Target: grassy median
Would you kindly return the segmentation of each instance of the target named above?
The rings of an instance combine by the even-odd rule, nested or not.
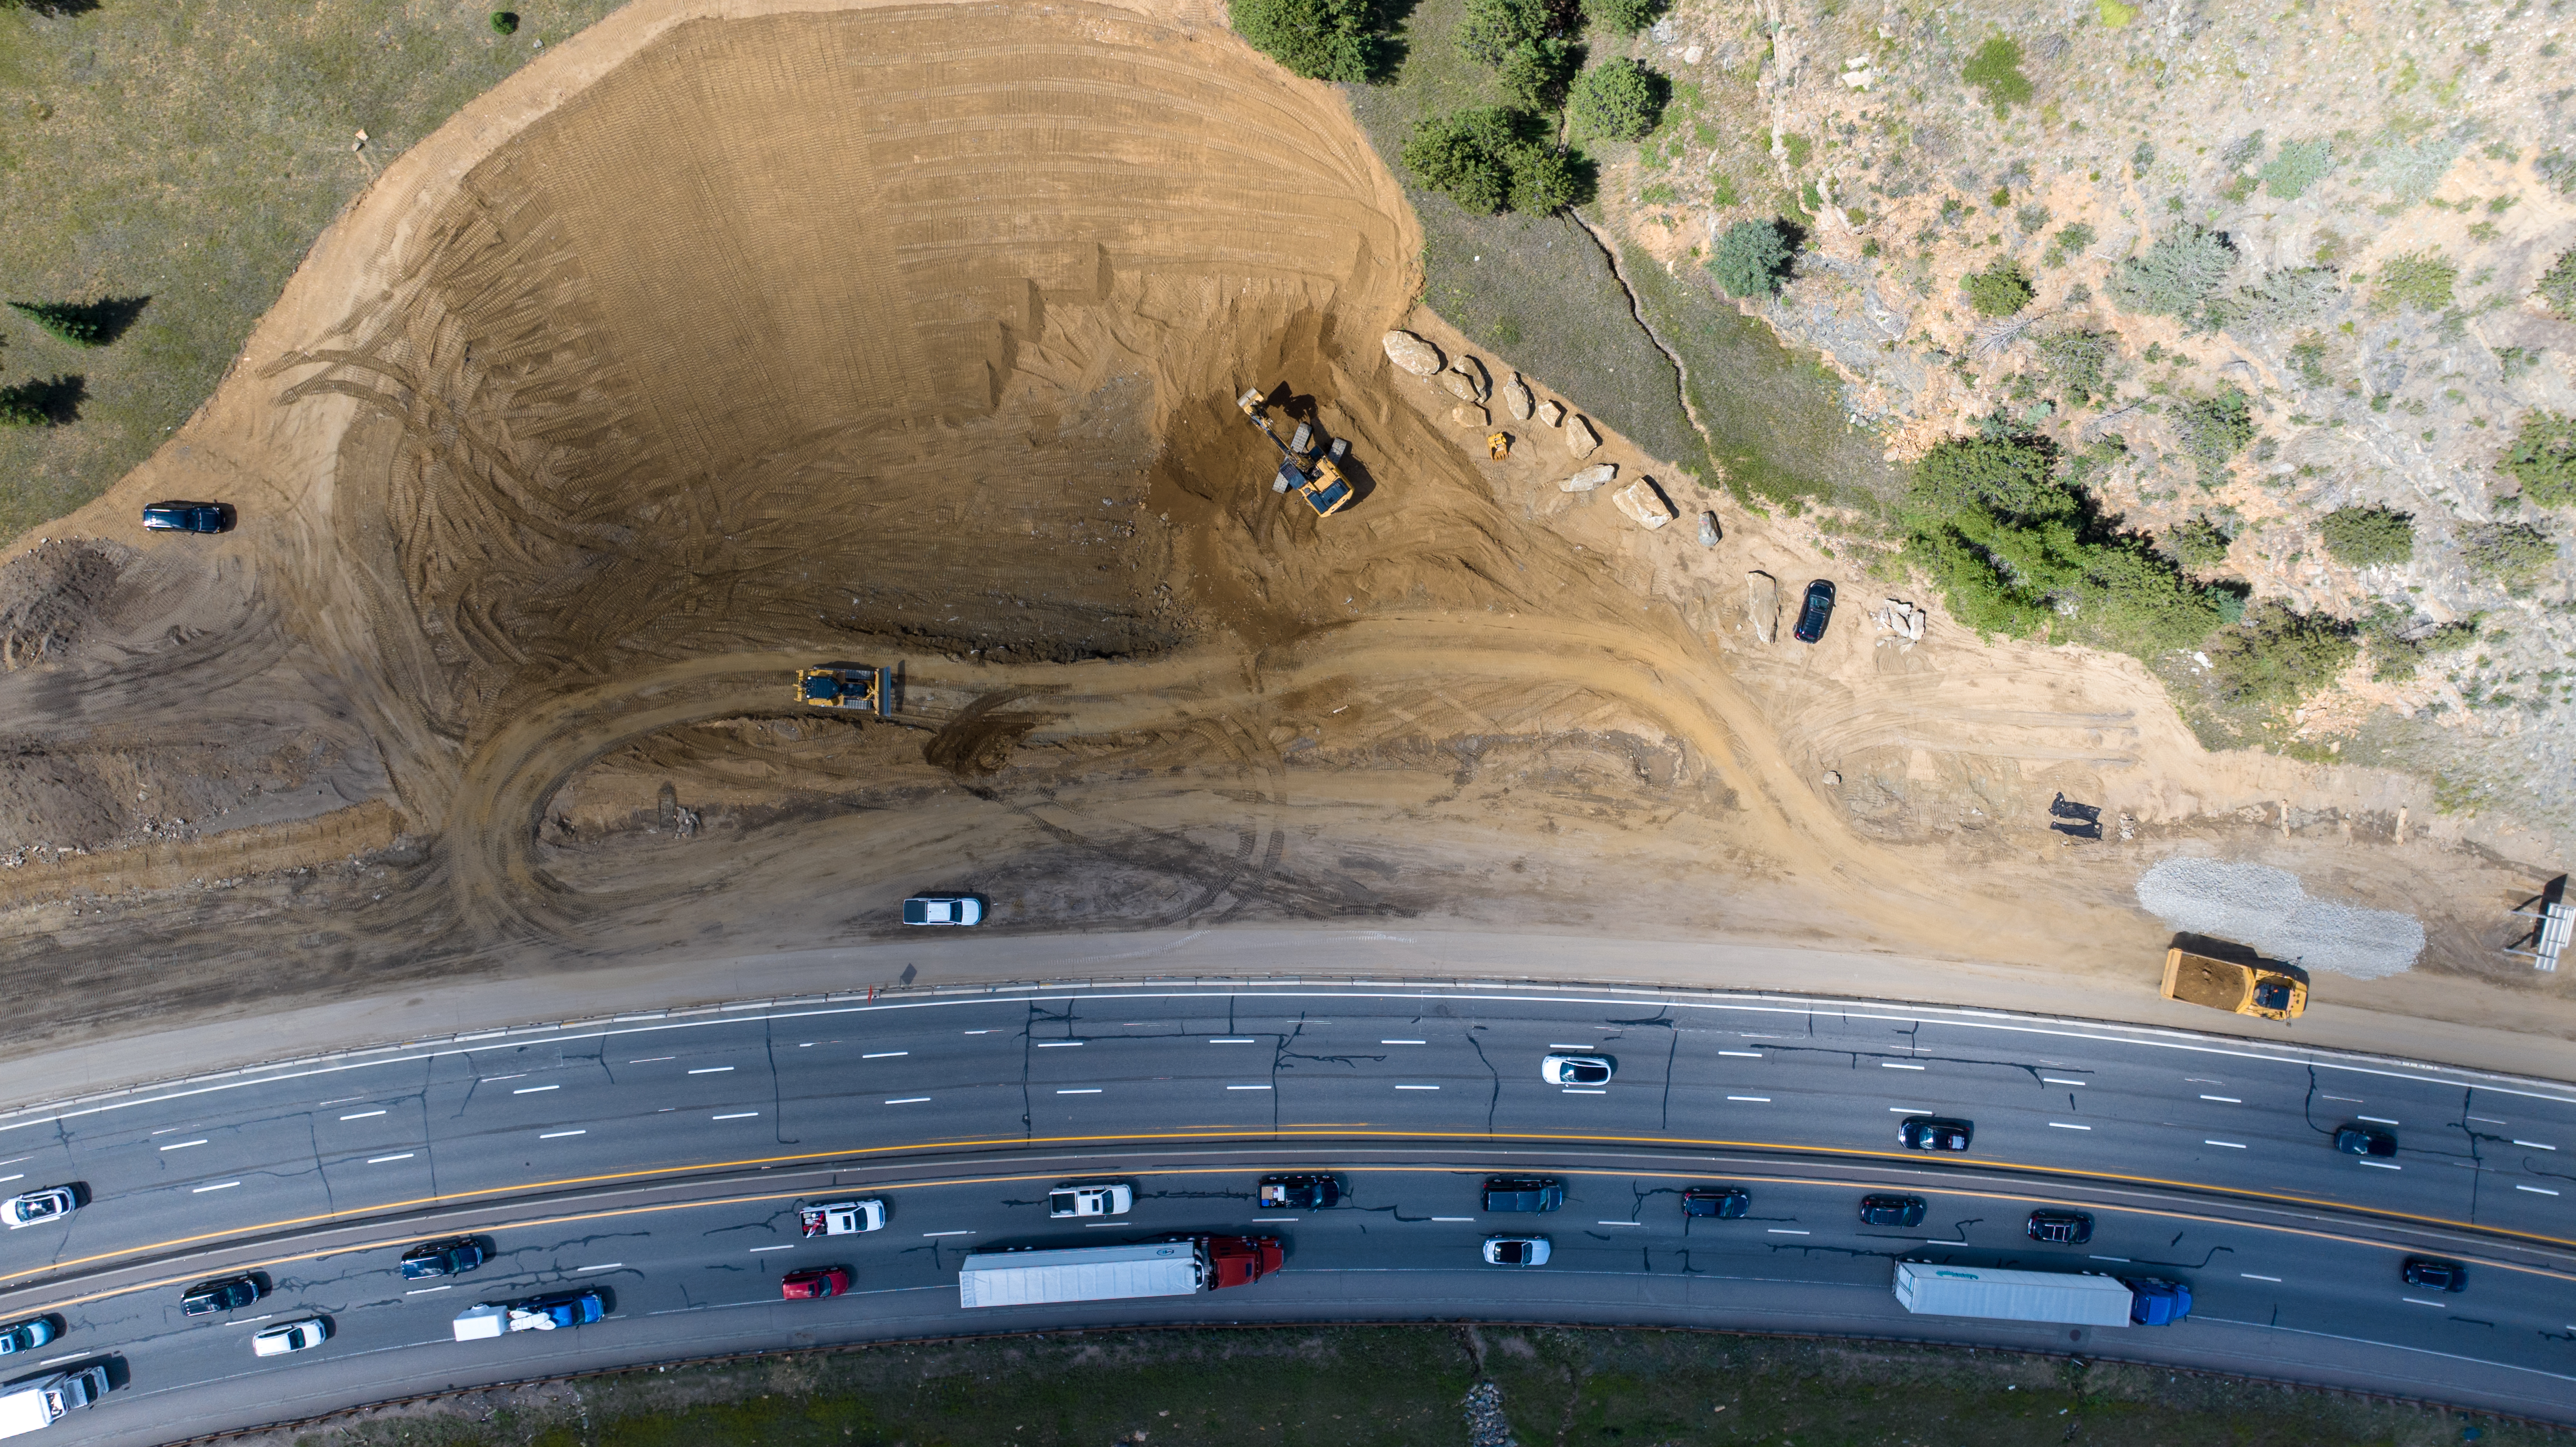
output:
[[[1085,1333],[784,1355],[731,1365],[638,1371],[374,1411],[293,1435],[295,1447],[674,1447],[1145,1443],[1150,1447],[1236,1447],[1267,1442],[1336,1447],[1468,1445],[1464,1397],[1477,1381],[1493,1381],[1520,1447],[1723,1443],[1878,1444],[1929,1447],[2224,1443],[2247,1447],[2556,1443],[2564,1435],[2463,1414],[2137,1367],[1936,1348],[1835,1344],[1664,1332],[1422,1328],[1333,1328]]]

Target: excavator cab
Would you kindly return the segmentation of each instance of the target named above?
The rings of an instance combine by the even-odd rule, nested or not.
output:
[[[1283,441],[1277,434],[1259,389],[1250,389],[1238,399],[1238,407],[1283,453],[1283,460],[1272,481],[1273,492],[1296,491],[1320,518],[1337,512],[1351,500],[1355,490],[1339,464],[1348,451],[1347,439],[1336,439],[1320,451],[1315,448],[1313,428],[1301,422],[1290,440]]]

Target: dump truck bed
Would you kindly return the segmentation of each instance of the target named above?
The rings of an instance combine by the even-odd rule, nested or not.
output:
[[[2251,986],[2252,972],[2246,967],[2187,952],[2177,947],[2169,950],[2161,993],[2167,998],[2232,1012],[2238,1010],[2245,1002]]]

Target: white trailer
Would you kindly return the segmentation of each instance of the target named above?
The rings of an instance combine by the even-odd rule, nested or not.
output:
[[[104,1366],[94,1365],[75,1372],[64,1372],[12,1386],[0,1393],[0,1438],[12,1437],[50,1425],[70,1410],[89,1405],[109,1390],[109,1381]]]
[[[1187,1240],[1103,1247],[979,1253],[967,1256],[960,1269],[961,1306],[976,1307],[1061,1303],[1194,1294],[1203,1289],[1203,1268],[1197,1243]]]
[[[1899,1261],[1895,1267],[1894,1290],[1897,1300],[1911,1313],[2031,1322],[2120,1327],[2129,1326],[2135,1294],[2129,1284],[2107,1275],[1994,1269]]]

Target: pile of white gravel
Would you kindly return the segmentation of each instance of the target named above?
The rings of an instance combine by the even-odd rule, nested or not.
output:
[[[2240,942],[2279,960],[2359,978],[2378,978],[2409,970],[2427,942],[2421,923],[2412,915],[2310,899],[2295,875],[2273,867],[2175,856],[2158,862],[2141,877],[2134,890],[2140,905],[2175,929]]]

